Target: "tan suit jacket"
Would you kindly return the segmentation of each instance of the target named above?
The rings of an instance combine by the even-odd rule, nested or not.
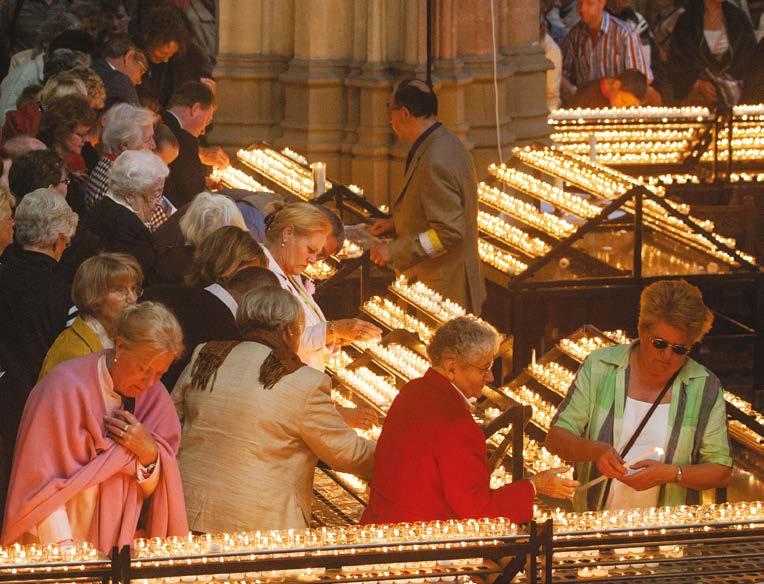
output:
[[[402,189],[391,208],[397,238],[391,243],[392,267],[412,278],[417,278],[438,292],[476,314],[480,313],[486,294],[478,250],[477,207],[477,182],[472,159],[461,141],[441,125],[427,136],[416,151],[407,170]]]
[[[219,369],[212,390],[197,390],[190,385],[191,371],[202,345],[197,347],[191,360],[176,384],[172,397],[182,424],[182,439],[178,457],[184,489],[190,529],[205,532],[298,528],[310,526],[312,488],[314,469],[319,458],[337,470],[369,478],[372,472],[375,444],[358,436],[340,417],[330,397],[330,379],[325,374],[306,366],[284,377],[269,390],[258,381],[260,366],[271,351],[267,346],[252,342],[243,342],[234,348]]]

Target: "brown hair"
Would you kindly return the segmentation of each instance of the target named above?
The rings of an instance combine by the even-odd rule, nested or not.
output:
[[[663,321],[675,328],[686,331],[692,343],[699,342],[711,328],[713,321],[713,313],[705,306],[700,290],[684,280],[666,280],[653,283],[643,290],[640,297],[640,310],[638,327],[640,334],[648,331],[649,327],[658,322]]]
[[[95,127],[97,119],[94,111],[89,104],[88,98],[78,95],[69,95],[55,100],[43,112],[40,125],[39,138],[51,148],[62,145],[66,138],[76,130],[78,126],[84,126],[91,129]]]
[[[204,287],[213,283],[224,284],[242,268],[252,266],[267,267],[267,262],[264,252],[260,246],[252,237],[250,233],[234,226],[225,226],[218,229],[203,239],[195,251],[191,266],[185,280],[186,285],[194,287]]]
[[[203,108],[215,107],[216,101],[214,92],[206,85],[199,81],[187,81],[180,86],[171,97],[169,103],[169,108],[178,107],[185,107],[190,108],[199,103]]]
[[[72,300],[81,315],[95,316],[109,290],[119,283],[128,281],[139,287],[143,281],[143,271],[134,256],[122,253],[102,253],[84,260],[76,272],[72,286]]]

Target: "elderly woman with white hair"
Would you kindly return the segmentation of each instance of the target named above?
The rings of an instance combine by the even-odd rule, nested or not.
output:
[[[533,500],[536,493],[558,498],[571,498],[579,483],[559,475],[568,468],[559,468],[543,471],[525,480],[519,480],[496,489],[491,488],[485,437],[482,428],[473,420],[470,402],[481,396],[484,385],[493,381],[492,368],[499,345],[499,335],[492,326],[473,317],[459,317],[442,325],[433,336],[427,350],[432,366],[423,376],[407,383],[396,396],[387,415],[376,449],[374,474],[368,506],[361,519],[361,523],[386,523],[493,517],[507,517],[516,523],[528,521],[533,517]]]
[[[66,325],[70,305],[70,285],[59,266],[59,262],[77,227],[78,217],[70,208],[63,197],[52,189],[38,189],[26,195],[18,205],[15,215],[15,231],[19,247],[12,249],[11,256],[0,271],[0,331],[0,368],[6,371],[0,378],[0,430],[8,459],[12,454],[19,420],[28,395],[34,385],[47,350]]]
[[[109,174],[109,190],[106,197],[99,202],[89,215],[88,222],[89,229],[99,238],[102,251],[127,253],[135,257],[141,266],[147,281],[151,280],[156,260],[156,255],[151,234],[146,224],[161,201],[165,180],[169,173],[168,169],[158,156],[149,151],[138,151],[128,150],[120,155],[114,162]]]
[[[234,201],[224,195],[207,192],[202,192],[195,196],[191,203],[184,210],[183,216],[179,220],[179,227],[183,240],[182,245],[158,246],[156,269],[156,274],[159,281],[164,284],[181,284],[189,270],[195,251],[201,242],[209,235],[221,227],[228,226],[237,227],[244,231],[248,231],[241,212]]]
[[[104,114],[101,138],[103,148],[102,153],[90,177],[86,199],[87,208],[91,209],[105,196],[108,190],[109,171],[117,157],[123,152],[129,150],[153,150],[155,146],[154,139],[154,124],[156,116],[152,111],[126,103],[121,103],[112,107]]]

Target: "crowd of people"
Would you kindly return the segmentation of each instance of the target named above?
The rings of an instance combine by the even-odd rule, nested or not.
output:
[[[359,318],[327,320],[303,271],[311,264],[340,250],[345,238],[341,217],[326,205],[286,201],[274,194],[232,190],[208,191],[207,168],[229,164],[222,150],[204,147],[199,140],[215,114],[215,84],[201,77],[179,80],[177,67],[152,70],[153,110],[138,84],[145,72],[192,49],[173,4],[145,14],[135,35],[127,37],[129,13],[115,10],[109,26],[90,33],[76,11],[52,11],[43,28],[46,39],[16,64],[2,89],[19,95],[3,126],[3,184],[0,195],[0,508],[4,511],[2,541],[68,545],[87,540],[105,551],[130,542],[138,533],[154,537],[200,532],[307,527],[310,523],[313,471],[319,459],[333,468],[371,480],[370,504],[362,521],[379,522],[494,516],[530,520],[534,495],[573,498],[581,482],[565,477],[565,468],[550,469],[497,489],[490,488],[485,439],[470,410],[491,377],[499,336],[493,327],[473,317],[459,317],[439,327],[428,347],[431,369],[402,388],[385,419],[377,444],[356,432],[381,424],[373,409],[335,405],[324,366],[341,345],[380,338],[380,328]],[[554,422],[548,447],[580,465],[578,479],[602,474],[617,481],[589,507],[687,502],[698,489],[725,484],[731,464],[718,379],[686,355],[711,325],[699,291],[682,282],[662,282],[643,294],[639,342],[594,354],[581,369]],[[410,146],[403,189],[391,207],[391,217],[373,224],[372,261],[417,278],[479,315],[486,296],[477,250],[477,183],[471,158],[462,143],[437,120],[438,101],[432,88],[420,80],[398,82],[389,97],[388,113],[393,131]],[[625,428],[655,396],[658,413],[646,434],[651,444],[670,443],[664,462],[645,464],[639,479],[627,476]],[[40,91],[21,87],[41,54]],[[639,499],[633,493],[658,486],[662,494]],[[620,24],[610,24],[615,35],[627,36]]]
[[[651,23],[633,8],[631,0],[541,0],[541,43],[552,66],[547,75],[547,103],[550,110],[562,107],[626,107],[638,105],[697,105],[726,108],[741,103],[760,103],[764,98],[764,87],[761,70],[764,66],[764,41],[757,42],[751,15],[731,0],[678,0],[660,1]]]

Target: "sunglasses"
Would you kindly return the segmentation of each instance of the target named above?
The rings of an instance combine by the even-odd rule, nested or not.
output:
[[[673,353],[679,356],[684,356],[690,351],[690,347],[684,345],[676,344],[671,344],[667,341],[663,339],[657,337],[653,337],[651,341],[652,346],[658,350],[663,350],[670,346]]]

